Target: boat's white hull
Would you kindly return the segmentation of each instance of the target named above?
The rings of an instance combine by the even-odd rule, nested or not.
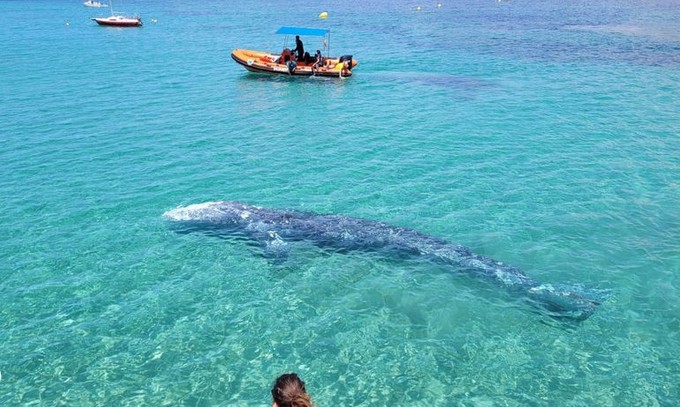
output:
[[[111,17],[92,18],[93,21],[97,22],[97,24],[105,26],[124,27],[138,27],[143,25],[140,17],[109,16]]]

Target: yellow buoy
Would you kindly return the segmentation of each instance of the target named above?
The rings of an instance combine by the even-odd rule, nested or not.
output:
[[[323,12],[319,14],[319,18],[326,19],[328,17],[328,13],[327,12]]]

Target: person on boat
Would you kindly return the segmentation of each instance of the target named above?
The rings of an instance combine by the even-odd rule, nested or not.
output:
[[[297,35],[295,40],[296,46],[297,47],[293,50],[296,54],[298,60],[302,60],[304,55],[304,47],[299,35]]]
[[[351,65],[351,61],[348,61],[346,60],[342,62],[342,65],[339,76],[342,78],[350,75],[351,68],[350,63]]]
[[[284,56],[284,58],[283,62],[287,67],[290,75],[292,75],[295,70],[297,67],[297,62],[294,54],[290,53]]]
[[[306,392],[304,380],[303,382],[296,373],[286,373],[279,376],[275,381],[271,390],[272,400],[273,402],[272,407],[313,407],[310,397],[310,395]]]
[[[324,61],[320,50],[317,49],[315,54],[315,58],[314,62],[312,66],[312,71],[313,75],[316,75],[316,70],[321,67],[324,66]]]

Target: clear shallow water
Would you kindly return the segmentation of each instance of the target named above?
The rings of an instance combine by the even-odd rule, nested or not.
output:
[[[98,13],[74,1],[0,1],[0,228],[0,300],[0,405],[268,405],[270,382],[283,371],[299,371],[318,405],[677,405],[680,401],[680,306],[680,212],[680,104],[680,15],[674,2],[442,2],[442,8],[419,2],[268,2],[124,2],[122,9],[143,14],[146,26],[128,31],[98,27],[88,19]],[[474,251],[516,266],[543,282],[578,283],[613,293],[591,318],[573,331],[552,326],[511,297],[433,264],[368,255],[328,253],[302,243],[284,265],[271,264],[246,242],[173,232],[160,216],[176,206],[221,199],[363,217],[409,227],[469,246]],[[278,49],[282,42],[272,34],[279,25],[331,26],[333,53],[353,53],[360,62],[353,78],[341,81],[257,77],[247,74],[228,58],[232,48]],[[316,19],[321,10],[330,12],[328,21]]]

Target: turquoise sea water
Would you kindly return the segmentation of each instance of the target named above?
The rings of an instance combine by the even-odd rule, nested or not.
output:
[[[0,406],[167,406],[270,405],[270,384],[281,372],[296,371],[304,378],[317,406],[372,406],[672,406],[680,404],[680,9],[674,1],[441,1],[338,1],[118,1],[115,8],[141,14],[146,24],[142,29],[98,28],[89,18],[107,10],[87,9],[77,0],[2,1],[0,9]],[[176,234],[160,216],[176,206],[222,199],[367,218],[414,229],[469,246],[475,252],[516,266],[543,282],[579,284],[611,293],[593,316],[572,330],[548,322],[507,294],[434,264],[358,253],[332,253],[299,243],[284,264],[273,263],[245,242],[197,234]],[[283,42],[272,33],[282,24],[332,28],[331,53],[353,54],[360,64],[347,80],[270,78],[248,74],[228,57],[233,47],[278,50]]]

